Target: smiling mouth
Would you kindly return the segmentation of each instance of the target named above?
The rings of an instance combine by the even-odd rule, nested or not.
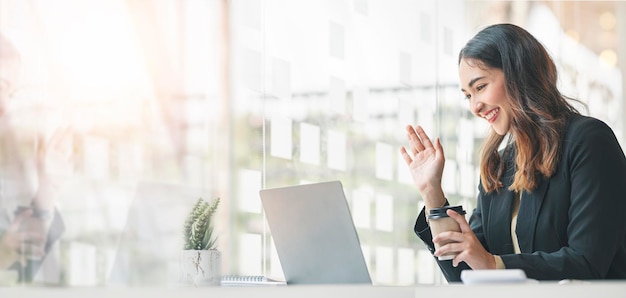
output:
[[[493,122],[494,121],[496,117],[495,117],[498,113],[499,112],[499,108],[496,108],[492,110],[487,114],[483,117],[489,122]]]

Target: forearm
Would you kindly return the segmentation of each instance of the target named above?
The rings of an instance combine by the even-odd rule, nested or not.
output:
[[[558,251],[551,253],[542,252],[515,254],[501,255],[504,264],[507,269],[522,269],[526,274],[530,278],[541,280],[579,279],[584,280],[604,278],[592,269],[592,267],[582,255],[578,254],[569,248],[565,247]]]
[[[31,203],[31,207],[43,213],[51,214],[55,208],[55,203],[57,200],[56,196],[58,191],[49,178],[44,177],[40,177],[39,187],[36,194]]]
[[[420,193],[426,209],[427,215],[429,210],[435,208],[439,208],[445,206],[447,202],[445,195],[440,185],[428,187],[420,191]]]

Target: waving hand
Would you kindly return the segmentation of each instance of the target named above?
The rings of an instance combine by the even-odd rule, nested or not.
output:
[[[409,143],[408,150],[404,146],[400,148],[402,156],[409,168],[413,180],[424,199],[427,207],[439,207],[443,205],[445,201],[441,187],[441,182],[445,160],[443,149],[438,138],[436,138],[434,145],[421,126],[415,126],[407,125],[406,130]]]

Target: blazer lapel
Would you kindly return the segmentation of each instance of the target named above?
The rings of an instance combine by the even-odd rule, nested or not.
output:
[[[523,191],[518,214],[518,220],[516,228],[516,232],[521,252],[524,253],[530,253],[533,251],[536,227],[538,215],[547,190],[549,186],[550,180],[542,177],[537,188],[531,192],[524,192]]]
[[[491,200],[489,219],[489,236],[486,238],[490,240],[488,244],[491,252],[495,254],[510,254],[514,253],[514,249],[511,234],[511,228],[512,212],[514,196],[514,192],[510,191],[509,188],[513,181],[515,172],[515,165],[512,158],[513,154],[509,152],[505,152],[503,157],[505,164],[505,169],[501,179],[503,186],[499,189],[495,195],[495,199]],[[505,238],[500,238],[503,234]]]
[[[514,253],[513,243],[511,236],[512,204],[514,197],[514,193],[504,186],[498,191],[496,199],[491,200],[491,205],[489,217],[489,234],[491,235],[486,238],[490,240],[488,243],[490,251],[495,254],[510,254]],[[504,238],[500,237],[504,234]]]

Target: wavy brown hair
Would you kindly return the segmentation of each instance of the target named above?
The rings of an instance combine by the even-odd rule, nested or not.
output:
[[[535,189],[541,176],[549,177],[555,172],[560,158],[563,137],[569,116],[579,113],[557,89],[557,70],[554,62],[542,44],[526,30],[511,24],[498,24],[487,27],[474,36],[459,53],[459,64],[463,58],[478,60],[481,66],[500,69],[504,73],[506,94],[511,101],[512,115],[509,131],[510,136],[509,143],[515,153],[515,163],[516,169],[513,182],[509,189],[516,191],[531,191]],[[503,159],[498,149],[505,137],[491,130],[482,147],[480,170],[482,186],[486,192],[496,191],[503,186],[502,176],[505,169]]]

